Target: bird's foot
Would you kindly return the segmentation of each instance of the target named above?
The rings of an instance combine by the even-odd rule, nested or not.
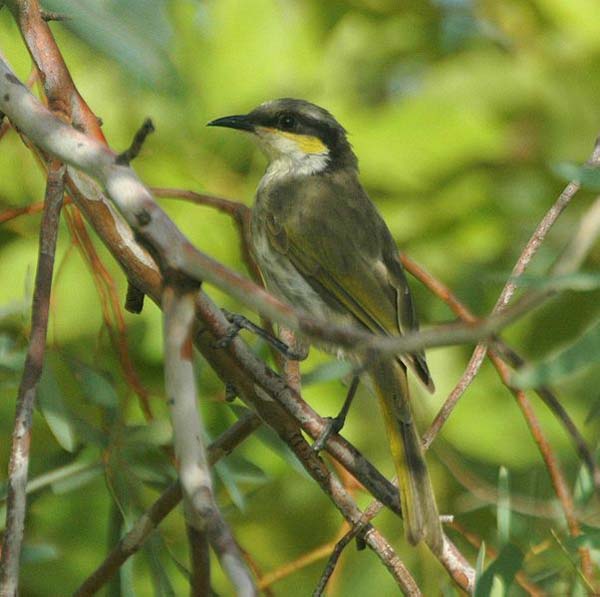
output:
[[[343,428],[345,421],[345,416],[339,415],[335,417],[325,417],[326,424],[324,429],[320,435],[311,446],[313,451],[317,452],[317,453],[321,451],[332,434],[337,434]]]
[[[296,351],[270,333],[240,314],[230,312],[224,309],[221,310],[230,324],[230,327],[224,336],[218,340],[213,344],[214,348],[227,348],[242,329],[248,330],[263,339],[279,352],[287,359],[297,361],[304,360],[307,355],[307,351]]]

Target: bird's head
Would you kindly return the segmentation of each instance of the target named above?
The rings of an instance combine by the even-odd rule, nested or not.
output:
[[[218,126],[232,128],[248,132],[254,136],[272,164],[285,163],[290,173],[311,174],[341,168],[356,168],[356,158],[348,141],[345,130],[328,111],[309,102],[297,99],[283,98],[263,103],[247,114],[223,117],[209,122],[207,126]]]

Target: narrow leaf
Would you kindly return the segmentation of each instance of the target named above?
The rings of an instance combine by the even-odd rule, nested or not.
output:
[[[571,345],[540,363],[526,367],[516,372],[512,377],[512,383],[517,387],[525,389],[555,382],[582,369],[596,365],[600,362],[600,319],[582,334]]]
[[[37,399],[37,404],[52,433],[62,448],[70,452],[74,451],[78,443],[73,422],[69,412],[64,403],[62,393],[55,377],[51,363],[47,360],[44,366],[43,372],[38,386]]]
[[[511,515],[510,504],[509,474],[507,469],[502,465],[499,470],[498,485],[497,523],[498,527],[498,541],[500,548],[508,543],[510,536]]]
[[[476,585],[475,593],[475,597],[487,597],[491,594],[494,582],[494,577],[498,577],[501,580],[506,592],[512,583],[515,575],[521,567],[523,561],[524,555],[514,544],[507,543],[501,550],[497,557],[488,567],[480,578]]]

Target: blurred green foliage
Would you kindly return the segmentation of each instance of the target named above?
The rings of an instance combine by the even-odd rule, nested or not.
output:
[[[70,21],[51,25],[77,86],[102,122],[112,148],[125,149],[145,117],[151,116],[157,128],[134,165],[147,184],[191,189],[251,201],[265,161],[247,138],[203,126],[211,118],[249,110],[263,100],[284,96],[302,97],[329,108],[350,132],[364,182],[402,248],[452,288],[477,315],[488,313],[529,235],[565,184],[563,163],[582,163],[589,156],[599,129],[600,21],[594,0],[437,0],[428,2],[384,0],[170,0],[44,1],[45,7],[70,15]],[[22,595],[67,595],[101,561],[107,549],[175,476],[163,447],[169,443],[170,428],[163,398],[160,312],[149,303],[141,316],[126,315],[129,345],[143,385],[149,390],[156,421],[147,427],[103,324],[100,300],[88,268],[62,224],[49,335],[49,353],[34,428]],[[441,512],[453,513],[462,524],[496,547],[499,533],[506,546],[480,579],[502,595],[519,567],[552,594],[584,594],[571,560],[578,545],[554,541],[551,530],[565,537],[564,518],[542,514],[556,502],[544,465],[514,400],[486,364],[444,429],[429,458]],[[217,467],[219,501],[240,542],[262,571],[270,571],[336,537],[341,518],[270,433],[263,429]],[[36,257],[39,216],[26,216],[0,225],[0,480],[5,480],[14,404],[29,328],[29,303]],[[559,297],[505,332],[506,339],[535,363],[573,343],[585,332],[585,349],[598,357],[599,248],[595,247],[577,281],[568,282]],[[112,587],[110,595],[185,595],[186,540],[181,514],[173,514]],[[167,211],[198,248],[242,272],[236,232],[226,217],[204,208],[164,200]],[[43,198],[44,176],[13,131],[0,141],[0,208],[28,205]],[[560,399],[594,448],[599,434],[600,366],[588,358],[588,366],[556,379]],[[598,510],[575,453],[563,429],[532,394],[539,417],[576,495],[596,562],[598,558]],[[373,555],[348,548],[331,590],[334,595],[391,594],[392,580]],[[425,550],[404,545],[400,521],[385,512],[376,522],[393,543],[427,595],[453,593],[449,579]],[[385,472],[392,472],[379,416],[366,392],[360,392],[344,433]],[[429,359],[438,390],[432,399],[415,387],[423,429],[462,373],[472,347],[430,350]],[[315,350],[302,369],[313,374],[304,396],[324,415],[337,412],[345,391],[335,366],[319,370],[331,360]],[[584,189],[563,214],[530,267],[531,280],[540,280],[567,242],[594,195]],[[199,386],[203,412],[211,438],[231,424],[238,412],[223,403],[224,385],[200,362]],[[27,78],[31,64],[9,12],[0,11],[0,47],[21,78]],[[320,561],[273,585],[276,594],[305,595],[312,590],[325,562]],[[425,325],[454,318],[449,310],[415,282],[418,311]],[[500,485],[501,504],[475,497],[472,484],[496,487],[500,466],[511,472]],[[95,245],[124,297],[126,281],[98,241]],[[447,449],[475,477],[468,482],[440,456]],[[216,564],[213,584],[220,595],[232,593]],[[228,310],[244,309],[210,287],[207,291]],[[452,534],[473,563],[478,552]]]

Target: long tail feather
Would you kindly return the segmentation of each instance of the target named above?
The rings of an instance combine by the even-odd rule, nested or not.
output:
[[[390,446],[399,482],[400,495],[406,538],[413,545],[424,540],[435,553],[440,553],[442,546],[442,531],[437,507],[418,432],[410,409],[408,387],[406,372],[400,364],[395,362],[381,362],[372,367],[371,374],[383,413]]]

